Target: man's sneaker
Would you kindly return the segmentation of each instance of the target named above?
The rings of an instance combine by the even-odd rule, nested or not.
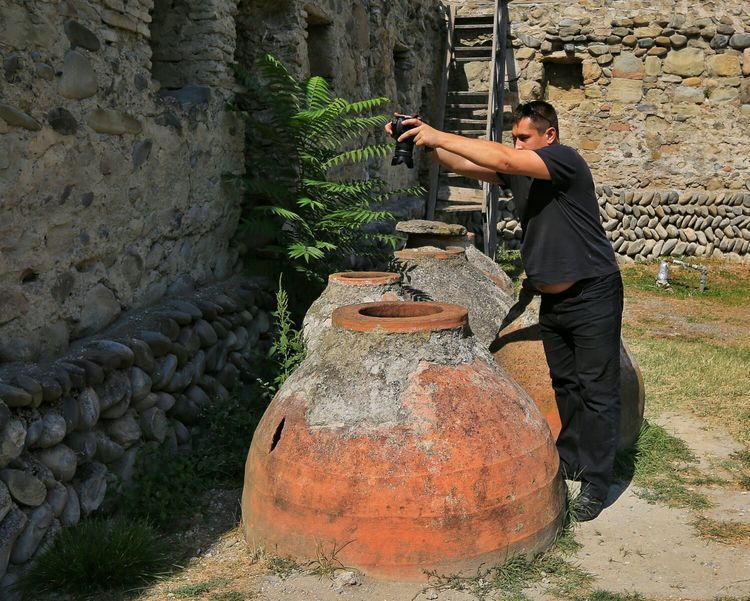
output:
[[[576,522],[583,522],[595,519],[601,512],[604,505],[604,501],[590,496],[584,491],[576,499],[570,512],[572,520]]]

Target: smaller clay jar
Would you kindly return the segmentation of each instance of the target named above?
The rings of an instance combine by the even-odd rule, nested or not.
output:
[[[485,275],[507,295],[511,298],[515,298],[515,290],[512,280],[500,267],[495,261],[476,248],[475,243],[475,234],[469,231],[462,225],[423,220],[413,220],[396,223],[396,231],[407,234],[406,249],[418,248],[428,246],[445,250],[452,247],[465,247],[467,259],[471,265]]]
[[[513,297],[505,292],[481,271],[469,262],[466,249],[461,247],[449,247],[445,249],[430,247],[419,247],[395,252],[394,256],[404,275],[403,289],[415,300],[423,300],[454,303],[468,308],[470,327],[479,342],[487,348],[494,340],[507,313],[513,302]]]
[[[329,275],[327,286],[319,298],[315,300],[308,310],[303,321],[303,335],[308,353],[314,351],[322,335],[331,325],[331,315],[336,308],[346,305],[380,301],[395,301],[404,300],[408,297],[401,288],[401,275],[397,273],[364,271],[362,272],[340,272]]]
[[[513,320],[501,331],[498,339],[491,349],[497,362],[522,386],[537,405],[546,420],[555,439],[560,434],[561,424],[541,337],[538,317],[541,300],[539,296],[534,296],[525,308],[518,306],[523,312],[514,317],[517,307],[512,308],[508,318]],[[623,339],[621,337],[620,354],[620,384],[621,402],[618,450],[630,449],[635,443],[642,427],[645,399],[645,388],[640,370]]]
[[[362,304],[337,308],[315,354],[309,355],[276,394],[255,432],[247,458],[242,504],[243,532],[248,542],[303,561],[338,548],[337,559],[376,578],[399,581],[424,581],[426,570],[473,575],[480,568],[502,563],[517,553],[539,553],[552,543],[564,517],[565,489],[559,470],[559,459],[547,425],[529,397],[466,331],[467,315],[465,308],[443,303],[390,302]]]

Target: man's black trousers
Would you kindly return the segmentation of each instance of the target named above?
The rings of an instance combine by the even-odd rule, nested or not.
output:
[[[591,497],[605,500],[612,475],[619,430],[620,392],[620,343],[623,302],[623,286],[619,271],[608,275],[581,280],[560,294],[543,294],[539,319],[542,339],[562,424],[557,444],[562,466],[569,478],[580,479]]]

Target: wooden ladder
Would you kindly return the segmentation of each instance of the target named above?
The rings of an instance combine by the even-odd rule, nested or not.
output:
[[[448,12],[448,38],[445,63],[441,84],[441,96],[445,99],[439,108],[436,126],[450,132],[470,137],[501,141],[504,122],[506,74],[515,73],[512,55],[507,51],[508,39],[508,0],[494,0],[494,6],[488,1],[488,14],[476,16],[456,16],[455,7],[450,6]],[[486,184],[480,187],[479,182],[450,173],[442,173],[435,162],[430,170],[430,184],[426,219],[434,219],[436,215],[470,211],[481,211],[483,216],[484,252],[494,258],[497,242],[498,186]],[[464,71],[465,63],[484,61],[490,62],[489,89],[469,90]],[[512,94],[515,90],[515,78],[510,78],[507,83]]]

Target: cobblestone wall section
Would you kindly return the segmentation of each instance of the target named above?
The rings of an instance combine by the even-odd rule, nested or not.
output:
[[[109,485],[130,480],[140,451],[145,446],[163,445],[176,451],[190,448],[190,428],[204,407],[216,399],[226,399],[242,373],[249,373],[253,358],[252,351],[261,347],[270,330],[272,298],[247,280],[236,278],[188,297],[170,300],[144,310],[132,312],[100,335],[80,341],[61,357],[51,362],[5,364],[0,370],[0,598],[28,563],[48,544],[62,527],[72,525],[99,509]]]
[[[606,232],[616,252],[622,256],[638,260],[666,256],[722,257],[737,260],[750,258],[750,194],[727,191],[710,192],[689,190],[685,191],[616,190],[606,186],[598,189],[601,218]]]

